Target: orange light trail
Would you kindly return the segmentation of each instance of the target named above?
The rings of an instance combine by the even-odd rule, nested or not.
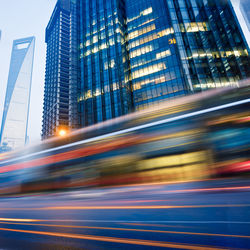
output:
[[[37,226],[48,227],[68,228],[87,229],[107,230],[122,231],[138,232],[151,233],[173,234],[193,235],[204,236],[220,237],[224,237],[243,238],[250,238],[250,236],[246,235],[236,235],[224,234],[204,233],[191,232],[175,231],[155,230],[144,229],[124,228],[105,227],[91,226],[81,226],[69,225],[49,224],[43,224],[37,223],[39,224],[29,223],[20,223],[4,222],[0,222],[2,224],[21,225]]]
[[[31,208],[0,208],[0,210],[9,210],[13,211],[32,210],[115,210],[136,209],[174,209],[195,208],[211,208],[236,207],[250,207],[250,204],[223,204],[219,205],[185,205],[181,206],[175,205],[155,205],[135,206],[134,205],[128,206],[65,206],[51,207]]]
[[[24,233],[42,235],[58,237],[70,238],[88,240],[101,241],[106,242],[121,243],[126,244],[141,245],[158,247],[173,248],[178,249],[199,250],[217,250],[226,249],[224,248],[219,248],[207,246],[202,246],[183,244],[179,244],[168,242],[153,241],[147,240],[132,239],[120,238],[102,236],[86,235],[82,235],[69,233],[49,232],[40,231],[26,230],[14,229],[4,228],[0,228],[1,231],[17,232]]]

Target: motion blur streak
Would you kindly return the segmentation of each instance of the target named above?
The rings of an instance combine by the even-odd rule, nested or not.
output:
[[[36,154],[32,154],[17,158],[14,160],[20,160],[26,158],[32,157],[40,154],[52,152],[57,150],[79,145],[84,144],[106,138],[112,136],[121,135],[119,134],[127,133],[146,128],[155,126],[180,120],[191,117],[200,115],[219,110],[224,109],[231,107],[237,106],[242,104],[246,104],[250,102],[250,98],[243,100],[223,105],[193,112],[183,115],[172,118],[168,118],[160,121],[154,122],[148,124],[142,125],[127,129],[118,131],[113,133],[107,134],[89,139],[87,140],[79,141],[75,143],[69,144],[59,147],[48,150],[45,150],[40,152]],[[12,161],[4,161],[1,163],[7,163]]]
[[[170,225],[154,224],[138,223],[121,223],[122,225],[137,226],[152,227],[167,227],[167,228],[169,227],[174,228],[172,227],[177,228],[192,228],[189,226],[184,226],[174,225]]]
[[[159,247],[163,247],[179,249],[200,250],[205,250],[203,249],[212,250],[217,250],[226,249],[224,248],[217,248],[206,246],[198,246],[183,244],[178,244],[167,242],[151,241],[147,240],[129,239],[122,238],[108,237],[101,236],[87,235],[83,235],[67,233],[47,232],[39,231],[25,230],[21,230],[5,228],[0,228],[0,230],[5,231],[16,232],[32,234],[45,235],[50,236],[61,237],[79,239],[110,242],[128,244],[141,245]]]
[[[238,87],[214,90],[166,102],[132,114],[81,129],[70,132],[64,137],[47,139],[38,144],[5,154],[0,156],[0,209],[1,221],[0,247],[4,249],[59,249],[70,248],[96,250],[117,249],[150,250],[164,247],[182,249],[250,249],[250,186],[249,181],[250,165],[250,80]],[[50,229],[57,232],[45,232]]]
[[[36,192],[63,190],[68,190],[78,188],[121,186],[132,184],[158,183],[164,182],[204,180],[232,175],[245,174],[250,171],[249,157],[250,153],[250,134],[249,121],[250,85],[245,85],[238,88],[222,89],[179,99],[173,102],[169,102],[119,118],[72,132],[65,137],[46,140],[32,148],[25,148],[13,153],[6,154],[4,159],[0,161],[0,194],[25,194]],[[169,109],[175,109],[175,113],[168,114]],[[202,191],[215,191],[206,188]],[[223,191],[227,189],[219,189],[216,191]]]
[[[122,231],[141,232],[147,232],[156,233],[167,234],[196,235],[206,236],[219,237],[224,237],[243,238],[250,238],[250,236],[246,235],[234,235],[222,234],[204,233],[188,232],[174,231],[158,230],[138,229],[120,228],[108,227],[104,227],[84,226],[64,225],[54,224],[56,225],[50,224],[43,224],[37,223],[39,224],[29,223],[16,223],[0,222],[1,224],[20,225],[24,225],[39,226],[44,227],[73,228],[78,228],[92,229],[109,230]]]
[[[25,219],[11,218],[0,218],[0,221],[6,221],[21,222],[37,222],[40,220],[30,219]],[[4,223],[2,222],[0,222],[0,223]]]
[[[241,190],[245,190],[250,189],[250,186],[244,186],[240,187],[232,187],[216,188],[211,188],[195,189],[191,189],[177,190],[163,191],[163,193],[172,193],[187,192],[187,193],[190,192],[201,192],[205,191],[203,192],[210,191],[226,191]]]
[[[132,206],[134,205],[128,206],[71,206],[51,207],[31,208],[0,208],[0,210],[50,210],[124,210],[128,209],[132,210],[137,209],[143,209],[143,210],[147,209],[151,210],[152,209],[176,209],[197,208],[214,208],[235,207],[250,207],[250,204],[221,204],[217,205],[190,205],[178,206],[162,205],[158,205],[138,206]]]

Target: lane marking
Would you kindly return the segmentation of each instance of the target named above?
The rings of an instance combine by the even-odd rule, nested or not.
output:
[[[119,238],[102,236],[75,234],[69,233],[47,232],[42,231],[24,230],[14,229],[4,228],[0,228],[1,231],[4,231],[15,232],[33,234],[50,236],[68,238],[99,241],[108,242],[119,243],[137,245],[141,245],[159,247],[172,248],[179,249],[200,250],[205,250],[203,249],[212,250],[217,250],[226,249],[224,248],[219,248],[211,246],[195,245],[182,244],[178,243],[179,244],[168,242],[153,241],[147,240],[133,239]]]
[[[10,163],[16,161],[30,158],[30,157],[42,155],[42,154],[52,152],[58,150],[67,148],[96,141],[110,137],[127,133],[132,132],[146,128],[152,127],[154,126],[172,122],[199,115],[209,113],[211,112],[236,106],[250,102],[250,98],[246,99],[245,99],[238,101],[221,105],[214,107],[201,110],[181,115],[174,117],[168,118],[158,121],[152,122],[145,124],[118,131],[87,139],[86,139],[72,143],[57,147],[30,154],[12,159],[8,160],[0,161],[1,166],[3,164]]]
[[[16,225],[23,225],[34,226],[49,227],[68,228],[85,229],[89,229],[106,230],[123,231],[151,233],[155,233],[172,234],[191,235],[206,236],[219,237],[223,237],[242,238],[250,238],[250,236],[248,235],[241,235],[221,234],[208,233],[190,232],[177,231],[161,230],[154,230],[144,229],[124,228],[105,227],[89,226],[80,226],[72,225],[44,224],[36,223],[38,224],[30,223],[18,223],[4,222],[0,222],[1,224]],[[142,225],[144,224],[139,224]]]

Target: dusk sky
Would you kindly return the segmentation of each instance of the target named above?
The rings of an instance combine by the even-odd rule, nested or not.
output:
[[[31,36],[36,36],[36,42],[34,62],[32,87],[30,109],[28,134],[31,142],[40,140],[42,117],[43,93],[44,85],[45,63],[46,54],[45,33],[45,29],[50,17],[56,2],[56,0],[0,0],[0,30],[2,30],[2,37],[0,43],[0,84],[1,88],[0,95],[0,120],[1,122],[6,87],[7,83],[12,44],[13,40]],[[238,7],[239,0],[234,0],[234,2],[238,16],[249,44],[250,44],[250,36],[242,17]]]

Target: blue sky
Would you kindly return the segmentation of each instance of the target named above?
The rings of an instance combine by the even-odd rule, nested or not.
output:
[[[0,30],[2,30],[2,38],[0,42],[0,84],[1,88],[0,93],[0,120],[1,122],[6,87],[7,83],[12,44],[13,40],[25,37],[34,36],[36,37],[36,43],[34,63],[30,110],[28,134],[31,142],[40,140],[42,117],[43,93],[44,85],[45,63],[46,54],[45,33],[45,29],[57,0],[0,0]],[[250,36],[242,17],[238,9],[239,0],[233,0],[239,19],[246,34],[249,45],[250,43]]]

